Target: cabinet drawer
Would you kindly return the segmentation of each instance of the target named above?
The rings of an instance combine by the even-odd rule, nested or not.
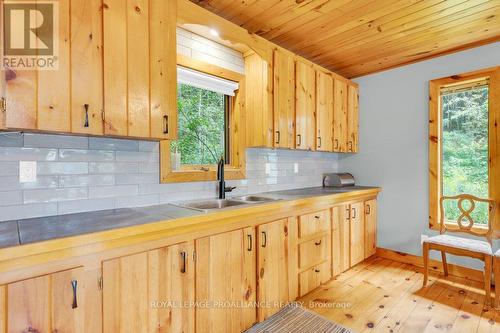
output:
[[[299,247],[299,265],[300,269],[307,268],[319,262],[327,259],[327,236],[325,235],[300,244]]]
[[[323,263],[315,266],[299,274],[299,292],[300,296],[304,295],[318,287],[323,283],[327,282],[330,278],[330,268],[328,262]]]
[[[317,212],[310,214],[303,215],[299,217],[299,237],[306,237],[310,235],[313,235],[320,232],[327,231],[330,229],[330,210],[325,210],[323,211]]]

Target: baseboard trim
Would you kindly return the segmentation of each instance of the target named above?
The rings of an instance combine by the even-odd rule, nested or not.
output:
[[[387,259],[407,264],[410,264],[419,267],[423,267],[423,260],[422,256],[419,256],[405,253],[383,248],[377,248],[376,256]],[[448,263],[448,268],[449,274],[457,277],[464,278],[480,282],[484,281],[483,273],[482,271],[466,267]],[[443,266],[441,261],[430,259],[429,264],[429,269],[438,272],[443,273]]]

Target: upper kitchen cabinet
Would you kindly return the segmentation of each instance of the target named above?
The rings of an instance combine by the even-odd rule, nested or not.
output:
[[[275,49],[273,55],[273,100],[274,122],[274,147],[279,148],[294,148],[295,130],[295,56],[290,52],[280,49]]]
[[[59,1],[59,25],[57,33],[57,69],[42,68],[31,70],[19,70],[12,68],[3,72],[5,85],[1,92],[5,100],[5,109],[0,118],[0,130],[24,130],[161,139],[176,138],[176,1],[144,0],[129,2],[117,0],[74,0],[70,1]]]
[[[347,152],[358,152],[358,121],[359,103],[358,86],[350,83],[348,85],[348,92],[347,115],[348,122],[347,125]]]
[[[316,107],[315,111],[316,127],[316,150],[321,151],[333,151],[333,88],[333,79],[331,74],[318,70],[316,72]]]
[[[106,0],[103,8],[104,72],[104,133],[110,135],[171,139],[176,137],[176,60],[176,0],[140,0],[136,1]]]
[[[333,137],[333,151],[338,152],[347,152],[347,141],[348,133],[347,129],[348,115],[348,90],[347,83],[340,79],[335,79],[334,84],[334,114]]]
[[[295,107],[296,113],[296,135],[295,148],[300,149],[312,150],[315,146],[315,137],[316,131],[315,127],[316,123],[315,119],[316,87],[316,74],[313,65],[301,59],[297,59],[295,66],[295,97],[296,103]]]

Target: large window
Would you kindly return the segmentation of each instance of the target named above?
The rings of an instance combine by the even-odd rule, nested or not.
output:
[[[230,96],[209,90],[200,88],[186,84],[178,84],[178,140],[172,143],[172,148],[177,149],[181,155],[181,164],[198,165],[216,164],[222,155],[227,163],[229,163],[229,137],[228,133],[229,119]]]
[[[440,220],[439,202],[440,196],[452,196],[466,193],[483,198],[500,199],[500,192],[497,185],[500,180],[500,169],[496,138],[498,134],[495,122],[499,120],[500,115],[498,101],[493,100],[499,98],[499,70],[497,68],[465,74],[430,81],[429,162],[430,209],[430,227],[437,227]],[[448,223],[456,222],[461,215],[456,202],[447,201],[444,208],[445,213],[444,220]],[[487,225],[488,221],[488,204],[478,204],[471,216],[476,223]]]

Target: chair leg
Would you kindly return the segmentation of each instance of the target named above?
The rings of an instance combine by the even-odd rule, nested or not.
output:
[[[441,251],[442,261],[444,271],[444,275],[447,276],[448,276],[448,269],[446,257],[446,253],[445,251]]]
[[[428,270],[429,252],[429,244],[424,242],[423,245],[423,256],[424,268],[424,272],[423,287],[426,287],[428,282]]]
[[[484,275],[485,293],[485,305],[489,305],[491,300],[491,284],[492,264],[493,259],[492,256],[487,255],[489,256],[485,256],[485,268],[484,272],[485,276]]]
[[[500,306],[500,258],[495,257],[493,261],[494,270],[495,290],[495,307],[499,308]]]

